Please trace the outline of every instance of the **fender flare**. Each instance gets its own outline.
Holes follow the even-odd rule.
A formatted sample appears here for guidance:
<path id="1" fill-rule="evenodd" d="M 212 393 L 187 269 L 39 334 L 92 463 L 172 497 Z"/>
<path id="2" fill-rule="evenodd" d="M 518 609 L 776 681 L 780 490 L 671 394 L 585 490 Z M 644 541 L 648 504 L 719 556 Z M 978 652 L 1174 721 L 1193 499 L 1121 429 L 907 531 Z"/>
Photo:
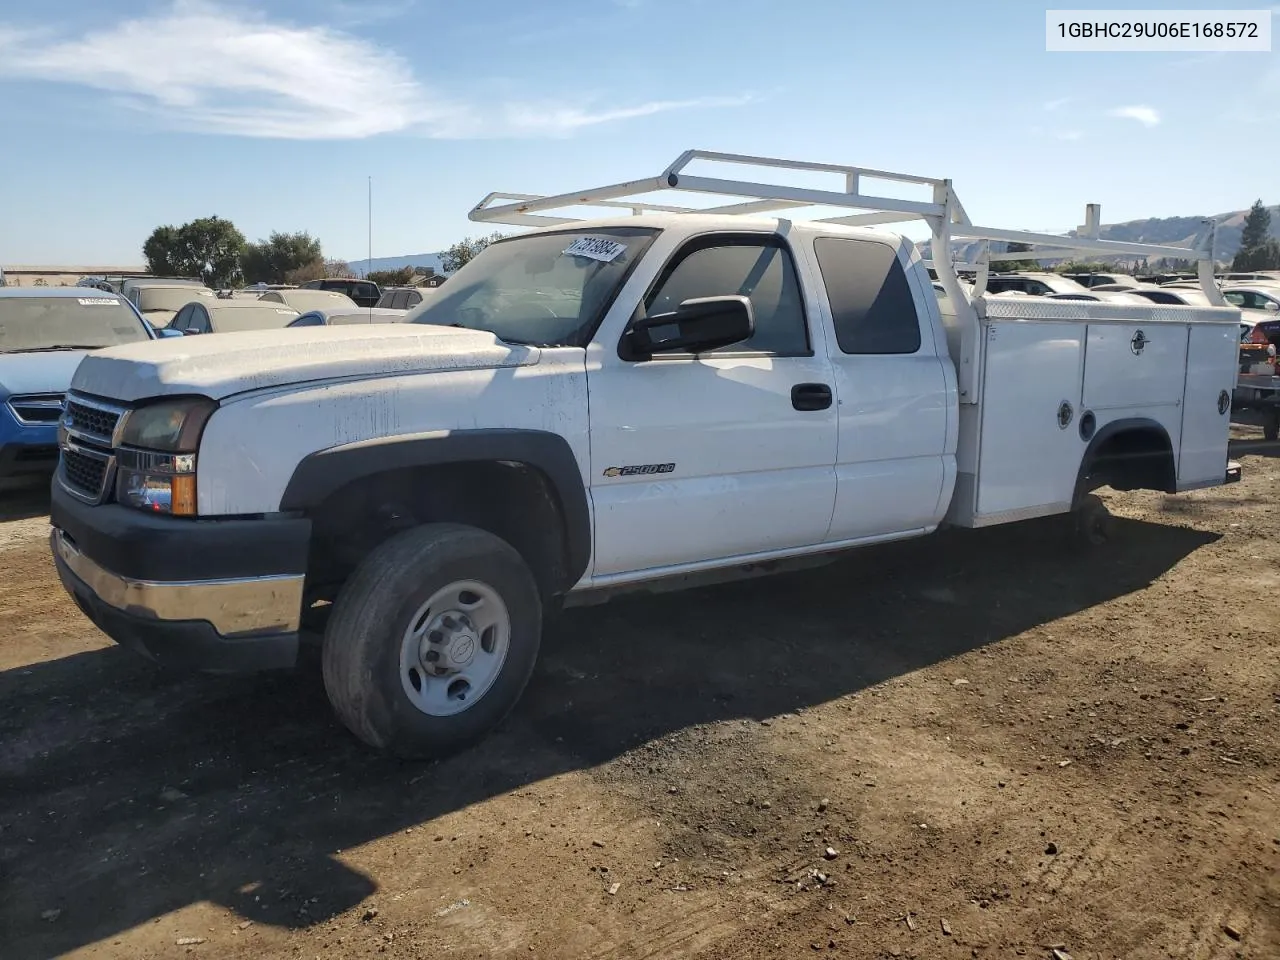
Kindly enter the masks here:
<path id="1" fill-rule="evenodd" d="M 544 431 L 512 429 L 480 429 L 459 431 L 436 431 L 357 441 L 314 452 L 299 462 L 284 492 L 280 507 L 282 511 L 306 511 L 351 482 L 391 471 L 447 464 L 497 462 L 524 464 L 545 474 L 558 498 L 564 523 L 568 585 L 576 583 L 587 569 L 591 553 L 591 523 L 586 491 L 579 464 L 567 441 L 560 435 Z"/>
<path id="2" fill-rule="evenodd" d="M 1112 421 L 1097 429 L 1090 439 L 1079 466 L 1073 497 L 1073 508 L 1078 507 L 1084 495 L 1084 483 L 1098 457 L 1098 452 L 1107 441 L 1119 434 L 1134 431 L 1154 432 L 1160 436 L 1173 456 L 1173 447 L 1167 429 L 1156 420 L 1148 418 L 1123 418 Z M 1176 485 L 1176 464 L 1174 480 Z"/>

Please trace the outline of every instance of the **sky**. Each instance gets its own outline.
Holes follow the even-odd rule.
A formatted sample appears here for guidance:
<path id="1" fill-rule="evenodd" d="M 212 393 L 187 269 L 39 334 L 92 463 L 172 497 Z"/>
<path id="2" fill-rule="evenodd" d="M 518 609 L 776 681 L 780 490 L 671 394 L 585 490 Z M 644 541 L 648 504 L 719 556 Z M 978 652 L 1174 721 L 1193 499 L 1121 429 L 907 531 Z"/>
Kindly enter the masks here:
<path id="1" fill-rule="evenodd" d="M 0 0 L 0 265 L 141 265 L 141 245 L 154 226 L 211 215 L 229 218 L 252 240 L 302 229 L 319 238 L 327 255 L 356 262 L 368 254 L 371 176 L 373 257 L 425 253 L 495 228 L 467 220 L 467 212 L 489 191 L 552 194 L 659 174 L 682 150 L 693 148 L 862 166 L 951 179 L 972 220 L 987 226 L 1064 231 L 1082 222 L 1085 202 L 1101 202 L 1103 221 L 1218 213 L 1280 198 L 1280 53 L 1047 53 L 1044 5 L 1018 0 L 879 2 L 824 0 L 588 0 L 577 2 L 390 0 L 41 0 Z M 1111 6 L 1171 8 L 1131 0 Z"/>

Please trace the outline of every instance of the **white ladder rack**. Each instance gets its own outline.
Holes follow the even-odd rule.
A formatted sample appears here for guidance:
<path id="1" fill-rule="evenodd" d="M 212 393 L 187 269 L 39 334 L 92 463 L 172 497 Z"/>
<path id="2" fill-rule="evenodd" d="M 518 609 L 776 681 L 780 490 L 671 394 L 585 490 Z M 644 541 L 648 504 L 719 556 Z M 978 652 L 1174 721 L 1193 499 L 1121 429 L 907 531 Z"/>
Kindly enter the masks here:
<path id="1" fill-rule="evenodd" d="M 980 361 L 978 316 L 958 280 L 956 268 L 977 270 L 972 296 L 980 296 L 985 290 L 989 262 L 1058 259 L 1077 253 L 1181 258 L 1196 262 L 1202 290 L 1212 304 L 1227 306 L 1213 278 L 1212 248 L 1214 229 L 1212 222 L 1204 246 L 1194 248 L 1104 240 L 1100 238 L 1100 206 L 1087 205 L 1084 225 L 1072 236 L 973 225 L 949 180 L 861 167 L 689 149 L 657 176 L 553 195 L 491 192 L 469 212 L 470 220 L 530 227 L 565 226 L 593 219 L 564 214 L 575 207 L 627 211 L 636 216 L 651 213 L 722 215 L 778 214 L 810 207 L 828 207 L 855 212 L 813 219 L 818 223 L 867 226 L 918 221 L 928 223 L 931 233 L 931 264 L 958 310 L 957 321 L 962 327 L 960 355 L 956 357 L 962 401 L 976 402 Z M 829 190 L 685 173 L 694 162 L 844 176 L 843 190 Z M 730 202 L 704 208 L 651 202 L 641 196 L 665 191 L 677 191 L 732 198 Z M 928 200 L 908 200 L 863 193 L 864 180 L 922 187 L 930 193 Z M 982 241 L 976 263 L 956 264 L 951 244 L 957 239 Z M 1029 245 L 1028 252 L 991 253 L 991 240 Z"/>

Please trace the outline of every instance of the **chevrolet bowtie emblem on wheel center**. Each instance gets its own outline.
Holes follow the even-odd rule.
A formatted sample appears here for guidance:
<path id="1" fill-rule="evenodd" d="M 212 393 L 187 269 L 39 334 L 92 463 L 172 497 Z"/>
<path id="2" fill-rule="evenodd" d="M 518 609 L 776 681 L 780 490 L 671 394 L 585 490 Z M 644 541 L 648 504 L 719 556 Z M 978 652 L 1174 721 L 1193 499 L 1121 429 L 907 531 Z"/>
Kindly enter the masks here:
<path id="1" fill-rule="evenodd" d="M 1141 355 L 1146 345 L 1150 342 L 1142 330 L 1138 330 L 1134 335 L 1130 342 L 1132 352 L 1136 355 Z"/>

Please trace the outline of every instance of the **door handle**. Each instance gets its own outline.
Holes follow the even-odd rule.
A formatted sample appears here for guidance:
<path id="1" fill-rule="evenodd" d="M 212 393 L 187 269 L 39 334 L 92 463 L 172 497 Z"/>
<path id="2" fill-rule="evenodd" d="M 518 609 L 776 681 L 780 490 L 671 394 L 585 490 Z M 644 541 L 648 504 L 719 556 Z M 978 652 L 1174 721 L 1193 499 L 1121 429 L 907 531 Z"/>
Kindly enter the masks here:
<path id="1" fill-rule="evenodd" d="M 829 385 L 817 383 L 804 383 L 793 386 L 791 393 L 792 406 L 799 411 L 817 411 L 829 408 L 832 403 L 832 392 Z"/>

